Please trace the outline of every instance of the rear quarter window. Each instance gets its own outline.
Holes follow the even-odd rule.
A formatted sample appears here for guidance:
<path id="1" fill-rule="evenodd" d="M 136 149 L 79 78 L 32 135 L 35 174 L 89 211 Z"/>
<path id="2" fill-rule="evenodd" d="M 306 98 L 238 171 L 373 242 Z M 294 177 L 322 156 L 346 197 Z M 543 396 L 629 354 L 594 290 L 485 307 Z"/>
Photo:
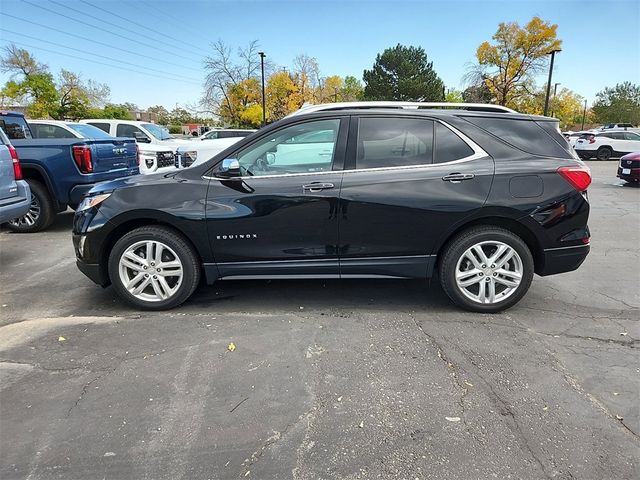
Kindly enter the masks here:
<path id="1" fill-rule="evenodd" d="M 555 130 L 555 122 L 542 122 L 538 123 L 532 120 L 520 120 L 497 117 L 463 117 L 468 121 L 499 138 L 516 148 L 534 155 L 566 158 L 571 155 L 568 144 L 564 138 L 556 141 L 554 132 L 561 138 L 561 134 Z"/>
<path id="2" fill-rule="evenodd" d="M 100 129 L 109 134 L 110 132 L 110 124 L 106 123 L 88 122 L 87 124 L 91 125 Z"/>

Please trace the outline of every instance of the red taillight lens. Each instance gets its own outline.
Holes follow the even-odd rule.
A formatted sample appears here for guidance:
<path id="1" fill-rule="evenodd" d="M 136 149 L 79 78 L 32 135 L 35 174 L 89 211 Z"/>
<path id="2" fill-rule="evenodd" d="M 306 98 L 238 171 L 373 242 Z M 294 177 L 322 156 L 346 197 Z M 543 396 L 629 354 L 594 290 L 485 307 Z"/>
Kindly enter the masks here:
<path id="1" fill-rule="evenodd" d="M 591 176 L 589 168 L 585 166 L 580 166 L 570 167 L 561 167 L 557 170 L 560 175 L 571 184 L 574 188 L 580 192 L 586 191 L 591 182 Z"/>
<path id="2" fill-rule="evenodd" d="M 15 180 L 21 180 L 23 179 L 21 167 L 18 155 L 16 150 L 11 144 L 8 147 L 12 160 L 14 172 Z"/>
<path id="3" fill-rule="evenodd" d="M 595 137 L 594 135 L 590 135 L 588 138 L 589 144 L 591 144 L 595 143 Z"/>
<path id="4" fill-rule="evenodd" d="M 73 158 L 79 169 L 82 173 L 93 173 L 93 168 L 91 152 L 90 148 L 87 146 L 73 146 L 72 149 Z"/>

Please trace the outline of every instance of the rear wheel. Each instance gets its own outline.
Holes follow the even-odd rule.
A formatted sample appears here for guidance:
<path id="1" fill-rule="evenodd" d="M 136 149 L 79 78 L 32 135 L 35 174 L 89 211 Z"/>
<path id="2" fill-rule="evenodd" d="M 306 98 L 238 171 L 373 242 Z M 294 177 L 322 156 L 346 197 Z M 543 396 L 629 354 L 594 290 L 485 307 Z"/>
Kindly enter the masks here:
<path id="1" fill-rule="evenodd" d="M 150 310 L 161 310 L 173 308 L 185 302 L 196 288 L 200 278 L 200 267 L 196 253 L 183 237 L 169 228 L 151 226 L 136 229 L 128 233 L 118 240 L 110 253 L 108 269 L 111 281 L 117 293 L 128 302 L 139 308 Z"/>
<path id="2" fill-rule="evenodd" d="M 460 234 L 446 247 L 439 268 L 440 280 L 444 290 L 454 303 L 463 308 L 471 311 L 489 313 L 505 310 L 516 304 L 526 293 L 530 286 L 534 271 L 534 265 L 532 255 L 524 241 L 518 236 L 503 228 L 491 226 L 475 227 Z"/>
<path id="3" fill-rule="evenodd" d="M 56 214 L 55 207 L 47 189 L 43 184 L 35 180 L 27 179 L 31 192 L 31 202 L 29 210 L 24 216 L 11 220 L 8 224 L 8 228 L 13 231 L 19 233 L 34 233 L 45 229 L 49 227 L 55 218 Z"/>
<path id="4" fill-rule="evenodd" d="M 606 161 L 610 159 L 612 155 L 612 151 L 611 148 L 607 147 L 600 147 L 597 151 L 596 156 L 598 160 Z"/>

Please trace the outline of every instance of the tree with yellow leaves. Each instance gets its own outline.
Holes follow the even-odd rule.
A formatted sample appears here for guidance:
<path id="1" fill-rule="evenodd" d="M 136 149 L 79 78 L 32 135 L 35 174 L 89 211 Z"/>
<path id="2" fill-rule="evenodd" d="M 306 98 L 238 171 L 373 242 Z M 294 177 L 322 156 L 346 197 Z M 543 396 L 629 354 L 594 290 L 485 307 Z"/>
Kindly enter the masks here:
<path id="1" fill-rule="evenodd" d="M 522 28 L 517 22 L 501 23 L 493 37 L 494 44 L 486 41 L 479 46 L 476 52 L 478 63 L 472 67 L 468 78 L 473 79 L 482 78 L 498 105 L 513 106 L 524 96 L 534 94 L 534 76 L 546 67 L 548 60 L 548 55 L 551 51 L 560 49 L 561 41 L 557 37 L 557 25 L 548 23 L 536 16 Z"/>
<path id="2" fill-rule="evenodd" d="M 294 82 L 290 75 L 285 71 L 275 73 L 269 78 L 266 87 L 266 96 L 267 118 L 270 123 L 282 118 L 288 114 L 299 109 L 301 102 L 298 86 Z"/>

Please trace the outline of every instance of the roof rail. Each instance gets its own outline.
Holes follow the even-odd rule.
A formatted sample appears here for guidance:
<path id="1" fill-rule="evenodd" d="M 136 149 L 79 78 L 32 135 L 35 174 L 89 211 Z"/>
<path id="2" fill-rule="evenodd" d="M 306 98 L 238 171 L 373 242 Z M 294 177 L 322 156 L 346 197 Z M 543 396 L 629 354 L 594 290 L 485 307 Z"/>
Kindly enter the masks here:
<path id="1" fill-rule="evenodd" d="M 363 101 L 359 102 L 344 102 L 320 104 L 316 105 L 306 104 L 302 106 L 299 110 L 288 115 L 288 117 L 321 111 L 328 111 L 352 109 L 373 109 L 377 108 L 384 109 L 457 109 L 475 111 L 513 113 L 518 113 L 509 108 L 499 105 L 476 103 L 459 103 L 437 102 L 416 102 L 394 101 Z"/>

